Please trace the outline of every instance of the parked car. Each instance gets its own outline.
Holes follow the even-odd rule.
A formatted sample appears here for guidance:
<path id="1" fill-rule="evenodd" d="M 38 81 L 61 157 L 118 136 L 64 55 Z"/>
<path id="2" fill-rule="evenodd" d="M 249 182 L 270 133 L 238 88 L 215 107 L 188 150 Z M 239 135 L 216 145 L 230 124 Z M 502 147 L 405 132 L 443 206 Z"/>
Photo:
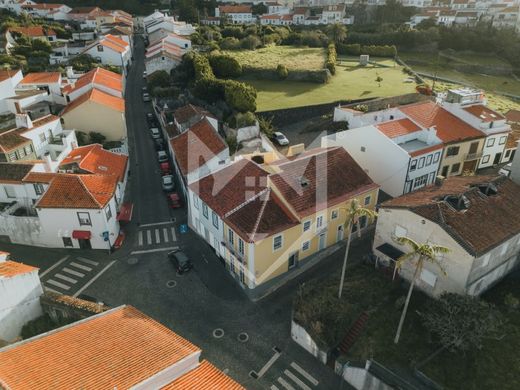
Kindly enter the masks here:
<path id="1" fill-rule="evenodd" d="M 508 163 L 499 170 L 499 174 L 503 175 L 507 177 L 509 177 L 511 173 L 512 165 L 512 163 Z"/>
<path id="2" fill-rule="evenodd" d="M 145 71 L 147 70 L 143 71 L 143 78 L 146 79 L 147 75 L 147 71 Z"/>
<path id="3" fill-rule="evenodd" d="M 164 140 L 161 138 L 156 138 L 158 139 L 154 139 L 154 143 L 155 149 L 156 151 L 160 151 L 165 150 Z"/>
<path id="4" fill-rule="evenodd" d="M 154 128 L 150 128 L 150 131 L 153 139 L 159 139 L 161 138 L 161 134 L 158 128 L 152 127 Z"/>
<path id="5" fill-rule="evenodd" d="M 151 100 L 149 93 L 146 92 L 142 94 L 143 102 L 150 102 Z"/>
<path id="6" fill-rule="evenodd" d="M 162 176 L 162 187 L 165 192 L 172 192 L 175 188 L 175 184 L 174 179 L 172 175 L 164 175 L 166 176 Z"/>
<path id="7" fill-rule="evenodd" d="M 160 164 L 160 168 L 162 176 L 163 175 L 169 175 L 171 174 L 171 170 L 169 162 L 164 162 Z"/>
<path id="8" fill-rule="evenodd" d="M 183 274 L 189 271 L 193 268 L 193 264 L 192 263 L 184 252 L 178 251 L 173 251 L 168 253 L 168 257 L 174 266 L 178 274 Z"/>
<path id="9" fill-rule="evenodd" d="M 168 160 L 168 156 L 166 152 L 164 151 L 158 151 L 157 154 L 158 160 L 160 163 L 169 161 Z"/>
<path id="10" fill-rule="evenodd" d="M 143 93 L 148 92 L 147 86 L 143 86 L 142 89 L 142 91 Z"/>
<path id="11" fill-rule="evenodd" d="M 279 132 L 275 132 L 274 131 L 272 140 L 278 144 L 278 145 L 283 146 L 289 145 L 289 141 L 283 133 Z"/>
<path id="12" fill-rule="evenodd" d="M 147 122 L 150 127 L 157 127 L 158 125 L 157 120 L 154 114 L 150 112 L 151 113 L 147 113 L 146 116 Z"/>
<path id="13" fill-rule="evenodd" d="M 168 197 L 169 204 L 172 209 L 178 208 L 182 207 L 181 201 L 179 195 L 175 192 L 169 194 Z"/>

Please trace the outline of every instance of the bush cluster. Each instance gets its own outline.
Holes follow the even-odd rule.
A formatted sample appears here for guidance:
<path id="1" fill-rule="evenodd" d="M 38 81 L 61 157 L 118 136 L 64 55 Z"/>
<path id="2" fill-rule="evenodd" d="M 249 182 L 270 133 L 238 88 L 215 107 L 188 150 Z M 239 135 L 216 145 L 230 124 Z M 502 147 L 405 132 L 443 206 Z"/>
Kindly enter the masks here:
<path id="1" fill-rule="evenodd" d="M 330 80 L 331 74 L 327 69 L 309 70 L 295 69 L 287 70 L 287 75 L 285 79 L 291 81 L 300 81 L 320 83 L 326 83 Z M 281 76 L 286 75 L 282 68 L 287 68 L 283 65 L 280 64 L 275 68 L 268 67 L 262 68 L 256 66 L 254 67 L 243 65 L 243 74 L 255 79 L 264 80 L 280 80 Z"/>
<path id="2" fill-rule="evenodd" d="M 278 76 L 280 80 L 283 80 L 287 78 L 288 76 L 288 71 L 287 67 L 283 64 L 278 64 L 277 67 L 276 71 Z"/>
<path id="3" fill-rule="evenodd" d="M 336 71 L 335 67 L 337 58 L 336 47 L 334 43 L 330 43 L 327 48 L 327 58 L 325 64 L 326 69 L 328 69 L 332 76 L 333 75 L 334 75 Z"/>
<path id="4" fill-rule="evenodd" d="M 209 61 L 212 69 L 214 73 L 217 77 L 224 78 L 236 78 L 242 75 L 242 67 L 240 63 L 233 57 L 228 55 L 220 54 L 214 54 L 209 56 Z"/>
<path id="5" fill-rule="evenodd" d="M 369 45 L 367 46 L 363 45 L 357 44 L 337 44 L 337 50 L 339 54 L 354 55 L 358 55 L 365 54 L 377 57 L 395 57 L 397 53 L 396 47 L 392 45 Z"/>

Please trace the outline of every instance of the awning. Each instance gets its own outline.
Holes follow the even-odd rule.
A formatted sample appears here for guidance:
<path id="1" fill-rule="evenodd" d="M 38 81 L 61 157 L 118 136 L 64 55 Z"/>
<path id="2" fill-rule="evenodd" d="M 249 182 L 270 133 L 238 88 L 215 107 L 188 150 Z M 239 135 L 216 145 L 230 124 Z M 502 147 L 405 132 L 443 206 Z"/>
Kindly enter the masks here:
<path id="1" fill-rule="evenodd" d="M 123 203 L 121 206 L 117 219 L 119 221 L 125 222 L 129 222 L 131 220 L 133 211 L 133 204 L 131 203 Z"/>
<path id="2" fill-rule="evenodd" d="M 78 230 L 74 230 L 72 233 L 72 238 L 77 239 L 83 239 L 87 240 L 91 239 L 91 232 L 89 231 Z"/>
<path id="3" fill-rule="evenodd" d="M 376 250 L 377 250 L 393 260 L 396 260 L 404 254 L 405 253 L 388 243 L 384 243 L 376 248 Z"/>

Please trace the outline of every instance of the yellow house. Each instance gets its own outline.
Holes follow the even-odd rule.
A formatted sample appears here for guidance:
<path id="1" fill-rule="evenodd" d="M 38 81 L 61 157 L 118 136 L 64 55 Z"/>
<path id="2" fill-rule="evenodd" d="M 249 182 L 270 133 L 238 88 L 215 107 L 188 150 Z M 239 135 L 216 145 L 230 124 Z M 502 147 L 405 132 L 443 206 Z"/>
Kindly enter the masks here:
<path id="1" fill-rule="evenodd" d="M 189 186 L 189 224 L 212 246 L 241 285 L 252 296 L 260 285 L 263 291 L 276 283 L 280 283 L 291 277 L 287 273 L 301 267 L 317 253 L 346 238 L 344 230 L 346 210 L 353 199 L 357 199 L 363 207 L 374 208 L 377 202 L 379 186 L 375 184 L 343 148 L 314 148 L 290 159 L 270 160 L 269 164 L 258 164 L 263 160 L 257 156 L 249 156 L 252 160 L 243 159 Z M 367 227 L 367 220 L 360 220 L 360 229 Z"/>
<path id="2" fill-rule="evenodd" d="M 94 88 L 74 100 L 66 106 L 61 115 L 63 127 L 72 128 L 86 133 L 93 132 L 98 132 L 105 136 L 107 141 L 118 141 L 126 138 L 127 134 L 125 115 L 125 102 L 123 98 L 114 96 L 104 92 L 96 88 Z"/>

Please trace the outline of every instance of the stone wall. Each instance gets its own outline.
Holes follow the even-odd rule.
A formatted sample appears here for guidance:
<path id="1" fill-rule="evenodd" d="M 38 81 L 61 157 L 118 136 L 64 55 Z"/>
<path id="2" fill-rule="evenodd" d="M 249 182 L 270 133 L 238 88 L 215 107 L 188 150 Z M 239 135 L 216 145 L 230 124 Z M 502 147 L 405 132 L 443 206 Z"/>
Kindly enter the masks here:
<path id="1" fill-rule="evenodd" d="M 107 306 L 73 297 L 46 291 L 40 298 L 40 303 L 44 312 L 48 314 L 54 321 L 59 322 L 62 320 L 80 320 L 105 311 L 110 310 Z"/>

